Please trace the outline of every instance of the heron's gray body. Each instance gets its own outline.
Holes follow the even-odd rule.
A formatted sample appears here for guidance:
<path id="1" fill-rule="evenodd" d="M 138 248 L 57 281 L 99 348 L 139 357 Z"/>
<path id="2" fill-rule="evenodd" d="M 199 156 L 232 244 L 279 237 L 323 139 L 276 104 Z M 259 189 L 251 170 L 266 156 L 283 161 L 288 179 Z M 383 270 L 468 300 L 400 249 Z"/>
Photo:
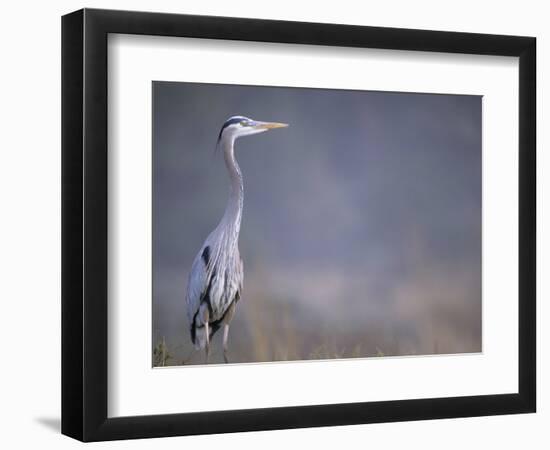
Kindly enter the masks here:
<path id="1" fill-rule="evenodd" d="M 204 348 L 207 343 L 206 328 L 210 329 L 208 339 L 219 329 L 221 325 L 228 324 L 232 318 L 227 315 L 231 307 L 235 307 L 240 298 L 243 284 L 243 265 L 235 238 L 224 233 L 218 227 L 208 237 L 193 263 L 188 283 L 187 302 L 188 320 L 191 327 L 191 337 L 196 349 Z"/>
<path id="2" fill-rule="evenodd" d="M 218 144 L 223 151 L 225 163 L 230 179 L 230 194 L 224 215 L 218 225 L 208 236 L 194 260 L 189 276 L 186 299 L 188 320 L 192 341 L 197 349 L 205 348 L 208 358 L 209 340 L 222 325 L 224 328 L 223 344 L 226 357 L 228 331 L 237 303 L 241 297 L 243 285 L 243 264 L 239 251 L 238 244 L 243 208 L 243 178 L 234 153 L 234 142 L 237 137 L 255 133 L 286 125 L 252 121 L 246 117 L 236 116 L 226 121 L 219 135 Z"/>

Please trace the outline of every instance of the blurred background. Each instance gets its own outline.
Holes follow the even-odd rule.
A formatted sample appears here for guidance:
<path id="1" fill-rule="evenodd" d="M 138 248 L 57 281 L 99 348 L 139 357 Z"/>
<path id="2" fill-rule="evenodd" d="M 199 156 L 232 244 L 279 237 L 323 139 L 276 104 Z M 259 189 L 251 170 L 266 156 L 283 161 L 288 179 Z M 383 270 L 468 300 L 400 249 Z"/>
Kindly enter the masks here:
<path id="1" fill-rule="evenodd" d="M 153 82 L 153 365 L 203 364 L 203 353 L 193 353 L 186 316 L 185 295 L 190 264 L 207 236 L 222 217 L 228 193 L 228 179 L 221 153 L 214 153 L 218 133 L 224 121 L 232 115 L 244 115 L 258 120 L 288 122 L 291 127 L 237 140 L 236 154 L 243 173 L 245 198 L 240 245 L 245 270 L 244 291 L 230 330 L 229 361 L 246 362 L 481 352 L 481 97 L 470 96 Z M 214 337 L 210 363 L 223 362 L 220 333 Z"/>

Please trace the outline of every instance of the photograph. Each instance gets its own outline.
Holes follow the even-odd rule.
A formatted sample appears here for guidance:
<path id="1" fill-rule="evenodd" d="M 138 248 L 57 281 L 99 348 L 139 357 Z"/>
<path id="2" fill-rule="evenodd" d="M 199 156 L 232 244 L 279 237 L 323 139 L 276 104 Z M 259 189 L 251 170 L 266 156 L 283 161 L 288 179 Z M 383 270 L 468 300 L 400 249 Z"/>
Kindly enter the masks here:
<path id="1" fill-rule="evenodd" d="M 152 367 L 416 356 L 481 353 L 482 345 L 482 96 L 411 92 L 394 92 L 152 81 L 152 231 Z"/>

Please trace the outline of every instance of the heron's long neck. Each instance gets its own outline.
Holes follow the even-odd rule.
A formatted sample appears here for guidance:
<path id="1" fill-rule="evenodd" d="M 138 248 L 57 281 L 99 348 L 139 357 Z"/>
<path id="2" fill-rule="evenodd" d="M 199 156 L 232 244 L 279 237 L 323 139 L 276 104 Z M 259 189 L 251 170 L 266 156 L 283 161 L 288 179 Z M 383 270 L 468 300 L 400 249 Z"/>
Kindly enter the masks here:
<path id="1" fill-rule="evenodd" d="M 231 240 L 237 241 L 240 229 L 243 205 L 243 180 L 240 168 L 236 160 L 234 152 L 234 139 L 228 139 L 223 141 L 223 147 L 224 157 L 230 180 L 230 194 L 224 215 L 222 220 L 231 232 Z"/>

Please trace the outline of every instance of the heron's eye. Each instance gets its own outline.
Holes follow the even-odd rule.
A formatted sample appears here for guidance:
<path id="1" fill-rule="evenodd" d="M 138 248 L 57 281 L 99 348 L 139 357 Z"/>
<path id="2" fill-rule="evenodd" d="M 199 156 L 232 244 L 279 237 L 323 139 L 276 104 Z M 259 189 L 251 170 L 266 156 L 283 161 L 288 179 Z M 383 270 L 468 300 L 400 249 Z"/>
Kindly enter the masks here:
<path id="1" fill-rule="evenodd" d="M 244 120 L 240 122 L 240 125 L 243 126 L 249 126 L 249 122 L 245 120 Z"/>

